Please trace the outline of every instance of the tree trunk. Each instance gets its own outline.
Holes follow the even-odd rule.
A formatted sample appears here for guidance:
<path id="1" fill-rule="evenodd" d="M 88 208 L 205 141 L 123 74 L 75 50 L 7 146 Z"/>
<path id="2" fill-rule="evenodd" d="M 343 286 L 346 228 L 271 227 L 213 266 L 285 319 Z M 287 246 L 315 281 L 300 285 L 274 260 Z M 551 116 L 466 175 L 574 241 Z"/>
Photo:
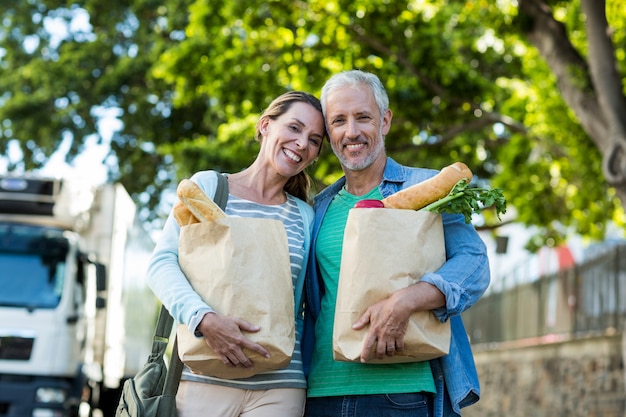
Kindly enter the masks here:
<path id="1" fill-rule="evenodd" d="M 557 85 L 566 103 L 575 113 L 583 128 L 602 153 L 604 174 L 608 183 L 615 188 L 623 206 L 626 207 L 626 104 L 614 54 L 614 48 L 610 38 L 606 16 L 604 0 L 582 0 L 582 6 L 586 16 L 586 27 L 588 38 L 589 62 L 585 61 L 571 43 L 567 35 L 565 26 L 554 18 L 546 0 L 520 0 L 519 5 L 520 14 L 527 23 L 524 30 L 529 40 L 539 51 L 557 78 Z"/>
<path id="2" fill-rule="evenodd" d="M 600 105 L 608 125 L 608 139 L 610 143 L 608 148 L 602 149 L 604 174 L 608 182 L 617 189 L 622 189 L 622 194 L 626 185 L 626 99 L 623 94 L 621 80 L 618 69 L 605 12 L 605 0 L 582 0 L 582 5 L 586 18 L 586 28 L 589 48 L 589 66 L 595 90 L 599 98 Z"/>

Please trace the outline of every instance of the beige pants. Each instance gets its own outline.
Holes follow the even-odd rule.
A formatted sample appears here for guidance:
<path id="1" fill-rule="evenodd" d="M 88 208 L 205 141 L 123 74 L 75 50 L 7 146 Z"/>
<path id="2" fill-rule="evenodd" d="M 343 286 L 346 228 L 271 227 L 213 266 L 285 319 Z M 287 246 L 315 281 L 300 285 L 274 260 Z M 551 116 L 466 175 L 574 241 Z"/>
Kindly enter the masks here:
<path id="1" fill-rule="evenodd" d="M 248 390 L 226 387 L 189 381 L 181 381 L 176 398 L 178 417 L 303 417 L 307 392 L 303 389 L 286 389 Z"/>

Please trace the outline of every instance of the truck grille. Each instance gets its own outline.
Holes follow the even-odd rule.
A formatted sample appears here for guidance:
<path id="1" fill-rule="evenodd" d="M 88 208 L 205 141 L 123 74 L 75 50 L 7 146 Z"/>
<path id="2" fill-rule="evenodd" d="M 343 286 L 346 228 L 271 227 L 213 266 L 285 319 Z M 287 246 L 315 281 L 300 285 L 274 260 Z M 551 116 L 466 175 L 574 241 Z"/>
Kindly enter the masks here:
<path id="1" fill-rule="evenodd" d="M 0 360 L 29 360 L 31 354 L 34 341 L 35 338 L 8 336 L 2 336 L 0 339 Z"/>

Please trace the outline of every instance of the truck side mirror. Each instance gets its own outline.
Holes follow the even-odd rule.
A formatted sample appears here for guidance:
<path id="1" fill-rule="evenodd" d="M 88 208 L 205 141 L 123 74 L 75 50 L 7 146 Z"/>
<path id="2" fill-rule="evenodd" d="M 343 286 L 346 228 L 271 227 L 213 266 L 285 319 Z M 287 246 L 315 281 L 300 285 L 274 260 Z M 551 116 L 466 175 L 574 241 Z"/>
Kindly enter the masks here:
<path id="1" fill-rule="evenodd" d="M 106 301 L 103 297 L 99 296 L 97 296 L 95 301 L 96 301 L 95 305 L 96 309 L 101 309 L 105 307 L 106 307 Z"/>
<path id="2" fill-rule="evenodd" d="M 105 291 L 107 286 L 106 279 L 106 266 L 100 263 L 95 263 L 96 271 L 96 291 L 100 292 L 101 291 Z"/>

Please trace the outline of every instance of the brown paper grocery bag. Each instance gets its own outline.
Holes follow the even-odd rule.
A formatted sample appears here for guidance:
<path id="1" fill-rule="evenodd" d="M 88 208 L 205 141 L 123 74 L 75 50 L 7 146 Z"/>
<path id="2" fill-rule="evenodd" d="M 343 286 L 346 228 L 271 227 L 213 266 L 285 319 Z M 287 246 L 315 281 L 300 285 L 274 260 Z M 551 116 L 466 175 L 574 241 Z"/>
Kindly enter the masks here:
<path id="1" fill-rule="evenodd" d="M 272 355 L 267 359 L 252 351 L 244 350 L 254 364 L 253 368 L 227 368 L 202 338 L 198 338 L 191 334 L 186 325 L 179 325 L 177 332 L 179 357 L 195 373 L 229 379 L 244 378 L 261 372 L 283 368 L 289 364 L 295 344 L 294 296 L 286 231 L 281 221 L 268 219 L 226 217 L 212 222 L 192 224 L 181 228 L 179 247 L 179 264 L 195 291 L 218 313 L 239 317 L 259 326 L 260 332 L 244 334 L 251 340 L 265 347 Z"/>
<path id="2" fill-rule="evenodd" d="M 345 229 L 333 334 L 333 357 L 339 361 L 359 361 L 362 348 L 369 326 L 356 332 L 351 327 L 369 307 L 396 291 L 414 284 L 426 273 L 438 270 L 446 260 L 443 229 L 441 216 L 433 213 L 399 209 L 357 208 L 350 211 Z M 368 363 L 397 363 L 421 361 L 447 355 L 450 343 L 450 322 L 442 323 L 429 311 L 415 313 L 411 316 L 405 337 L 403 352 L 377 360 L 373 349 Z"/>

